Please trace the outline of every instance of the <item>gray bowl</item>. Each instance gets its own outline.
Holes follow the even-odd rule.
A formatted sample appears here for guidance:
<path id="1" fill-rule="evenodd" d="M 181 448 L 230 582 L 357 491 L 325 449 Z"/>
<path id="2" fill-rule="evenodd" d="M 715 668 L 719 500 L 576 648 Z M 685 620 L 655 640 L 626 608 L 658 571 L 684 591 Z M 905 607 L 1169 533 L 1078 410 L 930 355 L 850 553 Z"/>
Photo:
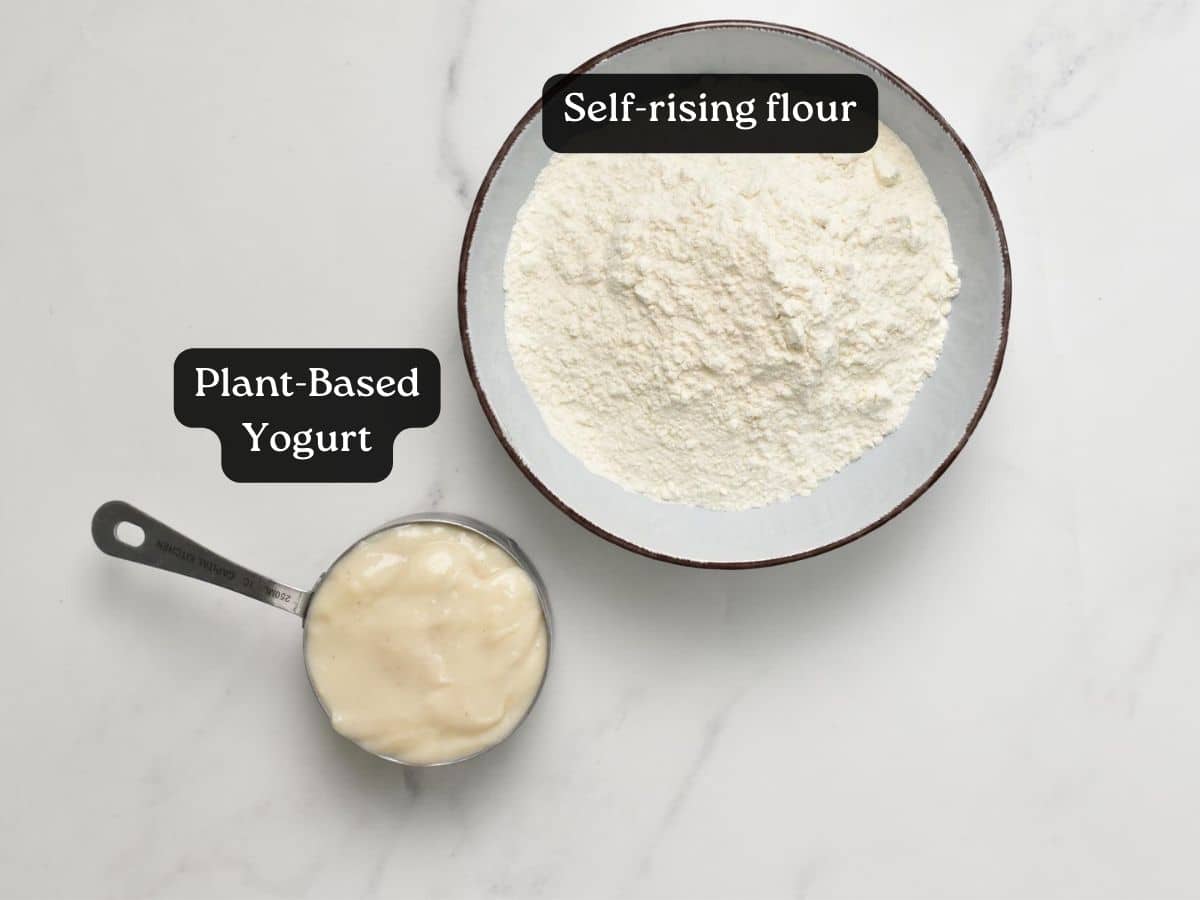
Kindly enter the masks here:
<path id="1" fill-rule="evenodd" d="M 916 500 L 951 464 L 978 423 L 998 379 L 1005 346 L 1011 301 L 1011 275 L 1005 235 L 989 189 L 971 154 L 937 111 L 907 84 L 874 61 L 826 37 L 784 26 L 749 21 L 718 21 L 681 25 L 634 38 L 584 63 L 577 72 L 788 72 L 867 73 L 879 86 L 880 119 L 908 144 L 926 173 L 947 220 L 962 282 L 938 367 L 919 392 L 904 423 L 878 445 L 808 494 L 747 511 L 715 511 L 655 501 L 590 472 L 551 435 L 513 365 L 505 336 L 503 264 L 512 225 L 537 176 L 552 155 L 541 140 L 540 101 L 519 121 L 495 158 L 478 193 L 465 234 L 459 273 L 459 316 L 466 361 L 486 416 L 514 462 L 548 499 L 582 525 L 622 547 L 668 562 L 711 568 L 749 568 L 798 560 L 841 546 L 884 524 Z"/>

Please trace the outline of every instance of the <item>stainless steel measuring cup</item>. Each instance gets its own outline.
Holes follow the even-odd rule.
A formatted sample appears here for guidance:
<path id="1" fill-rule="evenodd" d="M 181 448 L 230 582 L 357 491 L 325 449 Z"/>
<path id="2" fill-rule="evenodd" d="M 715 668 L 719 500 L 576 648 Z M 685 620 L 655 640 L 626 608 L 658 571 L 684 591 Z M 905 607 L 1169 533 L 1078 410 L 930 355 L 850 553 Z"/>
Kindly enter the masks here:
<path id="1" fill-rule="evenodd" d="M 552 638 L 551 617 L 547 590 L 534 565 L 513 540 L 486 524 L 465 516 L 434 512 L 409 515 L 388 522 L 361 536 L 330 563 L 311 590 L 306 591 L 274 581 L 213 552 L 124 501 L 109 501 L 100 506 L 93 516 L 91 528 L 95 546 L 108 555 L 204 581 L 236 592 L 296 615 L 304 622 L 311 602 L 331 569 L 360 542 L 378 533 L 400 525 L 424 523 L 453 525 L 478 534 L 507 553 L 530 578 L 535 586 L 547 636 L 547 656 L 541 682 L 527 710 L 509 733 L 495 743 L 461 758 L 429 763 L 415 763 L 375 752 L 355 742 L 357 746 L 376 756 L 405 766 L 432 767 L 462 762 L 480 755 L 510 737 L 526 719 L 540 696 L 549 667 Z M 328 716 L 329 712 L 313 685 L 307 653 L 303 652 L 310 688 Z M 121 526 L 130 526 L 140 534 L 127 539 L 118 534 Z M 307 631 L 301 651 L 306 651 Z"/>

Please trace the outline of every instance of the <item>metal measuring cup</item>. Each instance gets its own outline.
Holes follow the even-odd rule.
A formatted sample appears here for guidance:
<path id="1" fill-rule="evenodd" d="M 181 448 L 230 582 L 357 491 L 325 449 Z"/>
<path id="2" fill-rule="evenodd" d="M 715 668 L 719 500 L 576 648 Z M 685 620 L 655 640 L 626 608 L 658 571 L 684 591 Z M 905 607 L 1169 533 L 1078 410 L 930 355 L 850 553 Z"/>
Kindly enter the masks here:
<path id="1" fill-rule="evenodd" d="M 454 764 L 474 758 L 509 738 L 525 720 L 539 699 L 549 667 L 552 638 L 551 617 L 548 596 L 544 583 L 531 561 L 511 538 L 480 521 L 455 514 L 431 512 L 411 515 L 392 520 L 365 534 L 339 554 L 322 573 L 311 590 L 306 591 L 277 582 L 216 554 L 124 501 L 109 501 L 100 506 L 93 516 L 91 530 L 96 547 L 108 555 L 204 581 L 236 592 L 299 616 L 304 624 L 308 609 L 327 575 L 340 560 L 363 540 L 397 526 L 411 524 L 446 524 L 474 532 L 500 548 L 529 576 L 535 587 L 546 632 L 546 662 L 539 685 L 526 711 L 510 731 L 496 742 L 461 758 L 427 763 L 416 763 L 378 753 L 353 741 L 357 746 L 380 758 L 406 766 L 426 768 Z M 310 688 L 328 718 L 330 714 L 316 689 L 308 668 L 306 629 L 302 649 Z M 140 542 L 125 540 L 117 534 L 121 525 L 132 525 L 142 533 Z"/>

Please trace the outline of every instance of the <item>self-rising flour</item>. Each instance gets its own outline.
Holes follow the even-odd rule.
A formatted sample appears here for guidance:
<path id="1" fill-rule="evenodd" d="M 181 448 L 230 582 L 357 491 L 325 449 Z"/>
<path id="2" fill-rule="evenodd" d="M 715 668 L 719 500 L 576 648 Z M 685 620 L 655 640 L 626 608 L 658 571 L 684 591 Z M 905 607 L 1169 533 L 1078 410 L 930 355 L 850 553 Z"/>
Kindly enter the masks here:
<path id="1" fill-rule="evenodd" d="M 552 434 L 592 471 L 652 498 L 716 509 L 746 509 L 807 492 L 865 452 L 902 422 L 921 383 L 933 370 L 945 336 L 950 302 L 960 289 L 946 222 L 915 158 L 904 143 L 882 124 L 875 149 L 861 155 L 562 155 L 550 160 L 516 219 L 505 263 L 507 340 L 513 360 Z"/>

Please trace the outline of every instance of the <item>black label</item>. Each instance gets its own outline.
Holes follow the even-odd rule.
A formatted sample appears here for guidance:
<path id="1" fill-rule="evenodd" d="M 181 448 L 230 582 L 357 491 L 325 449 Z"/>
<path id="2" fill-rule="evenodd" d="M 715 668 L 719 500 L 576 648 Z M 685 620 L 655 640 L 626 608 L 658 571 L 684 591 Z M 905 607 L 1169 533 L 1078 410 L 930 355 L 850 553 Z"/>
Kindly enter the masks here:
<path id="1" fill-rule="evenodd" d="M 654 152 L 699 153 L 867 152 L 875 143 L 878 132 L 878 90 L 872 78 L 859 74 L 576 74 L 552 76 L 543 89 L 542 137 L 549 149 L 562 153 L 597 153 Z"/>
<path id="2" fill-rule="evenodd" d="M 435 355 L 427 349 L 187 349 L 176 358 L 174 369 L 174 405 L 176 418 L 185 426 L 210 429 L 220 438 L 222 470 L 235 482 L 378 482 L 390 475 L 393 464 L 393 441 L 402 429 L 431 426 L 440 413 L 440 363 Z"/>

